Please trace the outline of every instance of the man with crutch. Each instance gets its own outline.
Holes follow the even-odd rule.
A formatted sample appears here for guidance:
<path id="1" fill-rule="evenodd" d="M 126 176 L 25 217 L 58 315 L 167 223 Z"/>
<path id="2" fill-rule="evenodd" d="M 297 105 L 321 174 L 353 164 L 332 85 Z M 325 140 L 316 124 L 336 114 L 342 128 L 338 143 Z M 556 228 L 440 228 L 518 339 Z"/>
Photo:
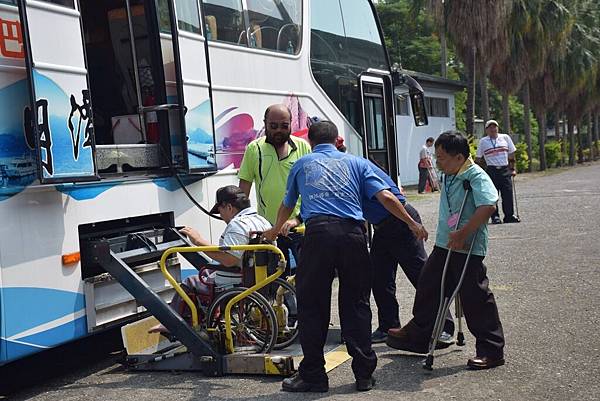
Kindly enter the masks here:
<path id="1" fill-rule="evenodd" d="M 423 354 L 427 353 L 440 303 L 441 278 L 448 253 L 452 251 L 447 268 L 444 286 L 451 293 L 456 287 L 464 269 L 465 275 L 458 294 L 469 329 L 476 339 L 476 356 L 468 360 L 467 365 L 473 369 L 488 369 L 504 364 L 504 336 L 494 297 L 488 286 L 488 280 L 483 260 L 487 251 L 488 233 L 486 223 L 496 208 L 497 191 L 488 175 L 471 160 L 467 139 L 455 130 L 440 135 L 435 144 L 438 168 L 444 173 L 440 202 L 436 244 L 425 265 L 419 279 L 413 310 L 413 319 L 401 329 L 392 329 L 388 331 L 387 345 L 393 348 Z M 467 189 L 471 193 L 465 197 Z"/>

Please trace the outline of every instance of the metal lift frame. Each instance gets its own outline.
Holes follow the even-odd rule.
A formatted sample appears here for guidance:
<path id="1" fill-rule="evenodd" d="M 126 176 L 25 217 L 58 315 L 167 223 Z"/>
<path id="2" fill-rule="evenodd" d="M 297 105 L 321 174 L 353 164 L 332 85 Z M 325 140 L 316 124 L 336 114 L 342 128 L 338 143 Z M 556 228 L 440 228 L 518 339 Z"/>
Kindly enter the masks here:
<path id="1" fill-rule="evenodd" d="M 274 281 L 281 275 L 285 268 L 285 256 L 275 245 L 243 245 L 223 247 L 215 246 L 193 247 L 173 247 L 174 243 L 181 244 L 189 244 L 186 238 L 173 229 L 179 239 L 161 244 L 146 244 L 154 253 L 163 251 L 160 262 L 161 272 L 190 308 L 193 322 L 192 327 L 180 316 L 147 285 L 127 263 L 141 258 L 141 251 L 128 251 L 118 254 L 111 250 L 109 242 L 105 240 L 92 240 L 87 243 L 89 261 L 100 265 L 108 272 L 139 302 L 153 315 L 159 320 L 180 343 L 159 354 L 130 355 L 127 360 L 133 370 L 198 370 L 209 376 L 221 376 L 225 374 L 262 374 L 289 375 L 294 372 L 293 358 L 289 356 L 277 356 L 265 354 L 234 354 L 230 312 L 231 308 L 234 303 Z M 171 255 L 179 253 L 194 266 L 204 265 L 204 258 L 197 252 L 226 251 L 231 250 L 273 252 L 279 256 L 279 265 L 273 274 L 267 276 L 267 266 L 256 263 L 256 284 L 230 300 L 225 308 L 226 322 L 225 342 L 227 353 L 223 354 L 214 348 L 206 334 L 200 330 L 196 306 L 166 269 L 166 260 Z"/>

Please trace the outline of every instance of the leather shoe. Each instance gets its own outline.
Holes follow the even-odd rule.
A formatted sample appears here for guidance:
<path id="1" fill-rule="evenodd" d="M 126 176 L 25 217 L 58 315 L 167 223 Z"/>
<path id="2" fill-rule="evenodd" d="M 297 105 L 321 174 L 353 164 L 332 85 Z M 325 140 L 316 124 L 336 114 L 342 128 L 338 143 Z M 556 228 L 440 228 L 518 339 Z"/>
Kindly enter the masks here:
<path id="1" fill-rule="evenodd" d="M 420 354 L 425 354 L 429 351 L 426 343 L 417 343 L 411 339 L 409 331 L 406 327 L 400 328 L 393 328 L 388 330 L 388 335 L 386 341 L 386 345 L 392 348 L 400 350 L 412 352 Z"/>
<path id="2" fill-rule="evenodd" d="M 494 358 L 485 356 L 481 357 L 477 356 L 468 360 L 467 365 L 470 369 L 479 370 L 488 369 L 503 365 L 506 363 L 503 357 Z"/>
<path id="3" fill-rule="evenodd" d="M 492 224 L 502 224 L 502 223 L 501 219 L 497 216 L 493 216 L 495 217 L 492 217 Z"/>
<path id="4" fill-rule="evenodd" d="M 504 223 L 519 223 L 521 222 L 519 218 L 515 216 L 504 217 Z"/>
<path id="5" fill-rule="evenodd" d="M 375 385 L 376 381 L 374 377 L 370 376 L 372 377 L 370 377 L 366 379 L 357 379 L 356 382 L 356 390 L 359 391 L 368 391 L 372 389 Z"/>
<path id="6" fill-rule="evenodd" d="M 289 392 L 328 392 L 329 388 L 328 386 L 328 382 L 308 382 L 302 379 L 299 373 L 297 373 L 289 378 L 284 379 L 282 383 L 282 390 Z"/>

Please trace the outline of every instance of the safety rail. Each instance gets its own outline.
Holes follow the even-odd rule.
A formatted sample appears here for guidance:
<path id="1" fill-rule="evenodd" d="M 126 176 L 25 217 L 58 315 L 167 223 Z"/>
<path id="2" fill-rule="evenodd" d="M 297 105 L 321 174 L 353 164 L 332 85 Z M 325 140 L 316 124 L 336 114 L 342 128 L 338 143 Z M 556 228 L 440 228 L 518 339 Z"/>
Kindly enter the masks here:
<path id="1" fill-rule="evenodd" d="M 166 278 L 190 309 L 193 327 L 198 327 L 198 310 L 194 303 L 168 271 L 166 265 L 167 258 L 171 255 L 177 253 L 187 253 L 229 251 L 269 251 L 278 255 L 279 259 L 277 268 L 275 272 L 237 295 L 228 301 L 225 310 L 225 348 L 228 353 L 233 353 L 234 351 L 230 312 L 233 305 L 240 300 L 257 291 L 274 281 L 284 272 L 286 265 L 286 260 L 284 254 L 275 245 L 267 244 L 255 244 L 251 245 L 215 246 L 175 247 L 166 250 L 162 255 L 160 262 L 160 268 L 163 275 Z M 256 265 L 257 270 L 262 265 Z M 262 266 L 265 270 L 266 272 L 266 266 Z"/>

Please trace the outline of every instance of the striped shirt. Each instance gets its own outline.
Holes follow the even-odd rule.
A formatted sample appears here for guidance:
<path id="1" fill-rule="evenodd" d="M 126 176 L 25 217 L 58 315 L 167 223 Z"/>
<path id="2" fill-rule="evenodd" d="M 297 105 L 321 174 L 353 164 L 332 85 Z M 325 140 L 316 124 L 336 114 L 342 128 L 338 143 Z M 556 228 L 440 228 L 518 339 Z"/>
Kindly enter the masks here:
<path id="1" fill-rule="evenodd" d="M 514 153 L 516 149 L 510 136 L 506 134 L 498 134 L 497 138 L 491 138 L 488 136 L 482 138 L 479 142 L 476 155 L 477 158 L 484 158 L 487 165 L 490 166 L 508 166 L 508 155 Z"/>
<path id="2" fill-rule="evenodd" d="M 219 246 L 248 245 L 250 237 L 250 232 L 257 231 L 263 232 L 271 228 L 271 224 L 263 217 L 257 214 L 256 208 L 250 207 L 239 212 L 227 225 L 219 240 Z M 218 287 L 241 284 L 241 275 L 227 272 L 216 271 L 215 283 Z M 244 251 L 233 251 L 226 252 L 241 260 Z"/>

